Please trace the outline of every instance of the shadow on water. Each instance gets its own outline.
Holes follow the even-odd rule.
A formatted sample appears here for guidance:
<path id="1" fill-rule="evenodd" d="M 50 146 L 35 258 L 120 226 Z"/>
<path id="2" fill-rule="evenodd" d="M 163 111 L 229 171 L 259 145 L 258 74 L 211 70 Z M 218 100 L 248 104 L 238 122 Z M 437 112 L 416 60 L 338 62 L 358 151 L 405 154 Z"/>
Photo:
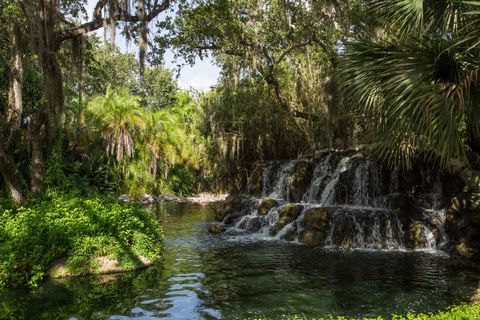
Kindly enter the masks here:
<path id="1" fill-rule="evenodd" d="M 392 313 L 423 312 L 434 311 L 465 300 L 474 288 L 474 282 L 469 280 L 470 275 L 450 268 L 445 255 L 422 252 L 335 251 L 279 242 L 251 242 L 234 241 L 226 236 L 213 236 L 206 233 L 205 223 L 211 220 L 211 210 L 207 207 L 183 204 L 163 204 L 152 208 L 152 213 L 161 221 L 166 235 L 164 264 L 138 272 L 121 275 L 50 281 L 32 290 L 11 290 L 0 292 L 0 318 L 15 319 L 243 319 L 259 315 L 277 318 L 282 315 L 302 313 L 307 316 L 318 316 L 328 314 L 355 316 L 387 315 Z"/>

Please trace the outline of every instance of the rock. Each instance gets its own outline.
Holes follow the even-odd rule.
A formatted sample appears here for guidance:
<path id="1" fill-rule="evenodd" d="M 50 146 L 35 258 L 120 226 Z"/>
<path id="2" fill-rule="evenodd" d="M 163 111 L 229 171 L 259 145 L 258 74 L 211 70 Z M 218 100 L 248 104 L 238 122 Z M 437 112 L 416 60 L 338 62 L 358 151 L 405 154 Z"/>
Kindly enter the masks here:
<path id="1" fill-rule="evenodd" d="M 425 244 L 426 240 L 424 234 L 424 228 L 423 223 L 417 220 L 413 220 L 408 229 L 408 240 L 409 246 L 413 249 L 420 249 L 425 248 L 426 242 Z"/>
<path id="2" fill-rule="evenodd" d="M 261 215 L 265 215 L 273 208 L 278 206 L 279 205 L 278 201 L 275 200 L 270 198 L 264 198 L 258 208 L 258 214 Z"/>
<path id="3" fill-rule="evenodd" d="M 417 204 L 414 198 L 408 195 L 404 194 L 396 194 L 391 196 L 390 196 L 388 200 L 388 204 L 391 209 L 397 216 L 405 229 L 404 230 L 408 229 L 413 220 L 418 219 L 422 216 L 422 210 Z"/>
<path id="4" fill-rule="evenodd" d="M 340 208 L 338 207 L 318 207 L 309 209 L 305 212 L 304 219 L 304 229 L 315 230 L 325 232 L 329 227 L 330 219 L 334 212 Z"/>
<path id="5" fill-rule="evenodd" d="M 154 197 L 150 195 L 146 194 L 141 198 L 140 203 L 142 205 L 146 205 L 151 204 L 155 202 L 156 202 L 156 201 L 155 197 Z"/>
<path id="6" fill-rule="evenodd" d="M 234 195 L 230 195 L 222 202 L 214 205 L 215 219 L 218 221 L 223 221 L 225 217 L 229 214 L 231 214 L 236 211 L 238 211 L 242 209 L 242 205 L 244 202 L 245 198 L 246 197 L 238 194 L 232 194 Z"/>
<path id="7" fill-rule="evenodd" d="M 173 195 L 161 195 L 157 197 L 157 201 L 162 202 L 171 202 L 180 201 L 180 198 L 177 197 Z"/>
<path id="8" fill-rule="evenodd" d="M 470 299 L 471 302 L 480 302 L 480 288 L 476 290 Z"/>
<path id="9" fill-rule="evenodd" d="M 314 246 L 319 246 L 324 244 L 326 236 L 324 233 L 314 230 L 304 230 L 300 233 L 299 238 L 299 242 L 307 245 Z"/>
<path id="10" fill-rule="evenodd" d="M 296 220 L 301 213 L 303 209 L 303 205 L 290 204 L 286 204 L 279 209 L 279 219 L 277 223 L 275 224 L 271 230 L 271 235 L 275 235 L 281 230 L 288 224 Z"/>
<path id="11" fill-rule="evenodd" d="M 126 195 L 122 195 L 120 196 L 119 196 L 118 200 L 119 202 L 128 203 L 132 202 L 132 200 L 130 196 Z"/>
<path id="12" fill-rule="evenodd" d="M 108 274 L 124 272 L 141 269 L 149 266 L 154 263 L 144 256 L 138 256 L 138 258 L 141 263 L 137 268 L 124 268 L 117 259 L 106 256 L 98 256 L 90 259 L 85 266 L 75 272 L 74 272 L 67 267 L 67 260 L 63 258 L 57 261 L 50 269 L 47 273 L 50 278 L 54 279 L 72 277 L 82 275 L 93 275 Z"/>
<path id="13" fill-rule="evenodd" d="M 241 228 L 252 232 L 256 232 L 260 230 L 262 226 L 262 217 L 256 216 L 246 221 L 239 227 Z"/>
<path id="14" fill-rule="evenodd" d="M 339 207 L 318 207 L 309 209 L 305 212 L 304 219 L 304 229 L 301 233 L 299 237 L 299 242 L 309 245 L 316 246 L 323 245 L 325 241 L 330 224 L 330 220 L 335 211 L 339 210 Z"/>
<path id="15" fill-rule="evenodd" d="M 297 225 L 295 222 L 290 229 L 289 228 L 288 232 L 281 238 L 288 241 L 294 241 L 297 237 L 297 232 L 298 230 Z"/>
<path id="16" fill-rule="evenodd" d="M 311 162 L 303 161 L 299 161 L 295 163 L 292 174 L 289 183 L 289 199 L 293 202 L 301 202 L 303 195 L 307 190 L 311 181 L 313 172 L 313 167 Z"/>
<path id="17" fill-rule="evenodd" d="M 225 231 L 225 228 L 223 224 L 215 222 L 217 223 L 210 223 L 208 226 L 208 232 L 212 234 L 217 234 L 221 233 Z"/>

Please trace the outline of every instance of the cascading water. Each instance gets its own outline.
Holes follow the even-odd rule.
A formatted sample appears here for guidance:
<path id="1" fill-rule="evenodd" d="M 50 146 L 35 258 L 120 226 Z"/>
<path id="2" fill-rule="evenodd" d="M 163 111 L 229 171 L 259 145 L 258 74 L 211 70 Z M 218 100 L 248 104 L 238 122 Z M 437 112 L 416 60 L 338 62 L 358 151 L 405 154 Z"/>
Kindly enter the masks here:
<path id="1" fill-rule="evenodd" d="M 357 208 L 351 207 L 347 207 L 337 210 L 330 221 L 330 229 L 326 241 L 326 246 L 335 247 L 386 250 L 404 249 L 403 233 L 401 223 L 395 214 L 389 210 L 385 209 Z"/>
<path id="2" fill-rule="evenodd" d="M 289 179 L 292 173 L 295 163 L 294 161 L 289 161 L 282 165 L 278 170 L 276 174 L 276 178 L 274 182 L 274 187 L 272 191 L 268 196 L 272 198 L 281 199 L 286 199 L 288 202 L 289 192 L 288 187 Z"/>
<path id="3" fill-rule="evenodd" d="M 326 178 L 331 174 L 331 163 L 330 165 L 331 154 L 329 154 L 318 164 L 317 164 L 314 170 L 312 180 L 306 192 L 303 197 L 303 201 L 307 203 L 316 203 L 319 196 L 319 194 L 322 189 L 322 183 L 324 183 Z"/>
<path id="4" fill-rule="evenodd" d="M 348 157 L 344 157 L 339 162 L 337 167 L 334 172 L 331 180 L 326 186 L 324 190 L 322 191 L 320 201 L 319 201 L 323 206 L 327 206 L 331 205 L 335 203 L 335 188 L 337 185 L 339 180 L 340 174 L 348 170 L 350 158 Z"/>
<path id="5" fill-rule="evenodd" d="M 417 249 L 442 249 L 447 245 L 448 239 L 444 227 L 446 216 L 441 208 L 442 190 L 439 178 L 427 172 L 420 173 L 426 182 L 421 192 L 417 192 L 420 205 L 414 212 L 403 211 L 392 205 L 410 196 L 400 193 L 398 172 L 386 169 L 360 154 L 332 153 L 325 154 L 317 161 L 299 161 L 271 162 L 263 165 L 262 180 L 262 196 L 277 200 L 268 210 L 259 214 L 260 199 L 256 200 L 254 205 L 246 209 L 229 224 L 225 222 L 232 220 L 232 215 L 223 221 L 231 230 L 242 230 L 258 239 L 280 239 L 328 247 L 338 247 L 352 249 L 393 250 L 410 248 Z M 304 176 L 307 171 L 309 177 L 298 177 L 297 167 L 302 167 Z M 291 194 L 298 194 L 299 188 L 301 197 L 293 198 Z M 306 185 L 303 190 L 298 180 Z"/>

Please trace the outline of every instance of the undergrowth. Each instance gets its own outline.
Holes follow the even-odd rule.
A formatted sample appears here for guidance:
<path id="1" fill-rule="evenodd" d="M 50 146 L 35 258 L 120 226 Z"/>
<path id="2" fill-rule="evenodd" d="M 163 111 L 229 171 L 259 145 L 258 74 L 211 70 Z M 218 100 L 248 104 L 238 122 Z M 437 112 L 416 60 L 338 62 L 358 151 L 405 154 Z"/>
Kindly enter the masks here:
<path id="1" fill-rule="evenodd" d="M 158 260 L 161 256 L 163 235 L 160 225 L 144 210 L 135 204 L 119 204 L 115 200 L 99 196 L 83 197 L 53 193 L 41 199 L 36 199 L 24 206 L 14 207 L 6 202 L 0 203 L 0 287 L 34 286 L 48 275 L 49 270 L 58 260 L 63 259 L 70 274 L 81 275 L 95 271 L 95 257 L 104 256 L 117 260 L 122 268 L 130 270 L 143 266 L 140 256 L 152 261 Z"/>

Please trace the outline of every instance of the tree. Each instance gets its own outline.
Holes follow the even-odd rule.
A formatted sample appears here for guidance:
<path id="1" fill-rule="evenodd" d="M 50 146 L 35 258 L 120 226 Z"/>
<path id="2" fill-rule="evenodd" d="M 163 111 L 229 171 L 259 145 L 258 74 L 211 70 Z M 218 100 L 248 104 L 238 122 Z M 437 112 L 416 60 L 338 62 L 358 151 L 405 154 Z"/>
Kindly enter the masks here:
<path id="1" fill-rule="evenodd" d="M 408 168 L 420 157 L 439 162 L 443 168 L 450 168 L 454 160 L 466 160 L 468 150 L 479 151 L 480 123 L 480 92 L 479 73 L 480 63 L 479 39 L 480 17 L 478 13 L 479 1 L 465 1 L 443 0 L 434 1 L 418 0 L 395 1 L 391 0 L 373 0 L 368 3 L 372 14 L 383 16 L 388 23 L 384 27 L 383 35 L 375 39 L 358 39 L 348 44 L 343 62 L 344 93 L 349 97 L 349 103 L 364 117 L 365 139 L 382 158 L 395 165 Z"/>
<path id="2" fill-rule="evenodd" d="M 75 23 L 71 17 L 76 18 L 85 13 L 85 2 L 66 0 L 62 1 L 46 0 L 22 0 L 14 2 L 5 2 L 11 6 L 21 9 L 20 14 L 13 23 L 18 25 L 24 21 L 25 30 L 23 32 L 24 38 L 28 40 L 31 51 L 37 57 L 42 75 L 43 91 L 43 97 L 35 108 L 35 113 L 31 118 L 31 162 L 30 185 L 31 191 L 35 194 L 41 191 L 43 183 L 45 167 L 45 160 L 47 156 L 56 157 L 53 146 L 58 143 L 61 132 L 64 107 L 63 73 L 59 61 L 59 54 L 64 42 L 77 39 L 95 30 L 109 25 L 113 36 L 117 27 L 117 23 L 122 22 L 128 25 L 136 25 L 138 32 L 133 33 L 139 36 L 141 62 L 140 67 L 144 66 L 145 50 L 146 50 L 147 24 L 170 6 L 170 0 L 158 1 L 139 0 L 133 1 L 117 1 L 97 0 L 92 19 L 82 24 Z M 13 99 L 15 105 L 10 105 L 9 111 L 22 109 L 20 99 Z M 16 164 L 12 163 L 10 168 L 14 168 Z M 18 89 L 21 85 L 13 85 Z M 17 82 L 22 79 L 17 77 Z M 17 97 L 22 95 L 17 93 Z"/>

